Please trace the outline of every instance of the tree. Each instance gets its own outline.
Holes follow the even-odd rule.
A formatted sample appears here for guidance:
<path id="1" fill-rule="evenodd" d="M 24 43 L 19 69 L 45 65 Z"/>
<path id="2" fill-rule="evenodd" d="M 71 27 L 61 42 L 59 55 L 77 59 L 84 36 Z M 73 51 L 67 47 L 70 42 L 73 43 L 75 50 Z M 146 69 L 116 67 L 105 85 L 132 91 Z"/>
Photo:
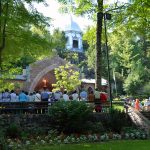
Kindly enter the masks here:
<path id="1" fill-rule="evenodd" d="M 102 28 L 103 12 L 103 0 L 90 1 L 88 0 L 76 0 L 72 1 L 68 0 L 58 0 L 58 2 L 60 2 L 66 5 L 66 4 L 71 3 L 71 7 L 72 5 L 73 9 L 70 9 L 76 12 L 74 13 L 82 15 L 87 14 L 89 15 L 96 14 L 97 21 L 96 24 L 97 24 L 96 29 L 96 42 L 95 65 L 95 76 L 96 82 L 95 86 L 100 89 L 101 89 L 101 82 L 102 62 L 101 42 Z M 76 5 L 73 4 L 75 3 Z"/>
<path id="2" fill-rule="evenodd" d="M 89 46 L 85 53 L 87 57 L 87 63 L 89 68 L 91 69 L 95 69 L 95 59 L 96 55 L 95 57 L 96 47 L 95 48 L 96 40 L 96 36 L 95 31 L 96 33 L 96 27 L 94 26 L 90 26 L 92 27 L 89 27 L 85 33 L 83 35 L 83 40 L 85 40 L 87 42 Z M 102 44 L 101 49 L 102 53 L 101 60 L 102 58 L 102 63 L 101 68 L 102 66 L 102 71 L 101 73 L 102 77 L 103 77 L 107 78 L 107 69 L 106 65 L 107 66 L 106 56 L 105 47 L 104 36 L 102 33 Z"/>
<path id="3" fill-rule="evenodd" d="M 70 64 L 66 64 L 65 66 L 61 66 L 55 69 L 54 71 L 56 79 L 56 84 L 53 84 L 54 90 L 60 90 L 62 88 L 67 90 L 68 91 L 72 91 L 76 89 L 81 83 L 81 81 L 79 79 L 79 72 L 74 70 L 72 65 Z"/>
<path id="4" fill-rule="evenodd" d="M 123 78 L 122 83 L 123 86 L 125 91 L 129 94 L 134 94 L 139 92 L 139 89 L 142 93 L 142 88 L 148 83 L 150 74 L 150 70 L 149 65 L 150 67 L 149 46 L 148 47 L 149 39 L 149 31 L 148 33 L 149 26 L 148 22 L 149 18 L 149 14 L 148 1 L 134 0 L 128 5 L 129 6 L 124 8 L 126 9 L 119 10 L 115 12 L 113 12 L 113 17 L 110 25 L 109 26 L 112 32 L 109 35 L 109 43 L 111 51 L 111 64 L 112 68 L 114 68 L 116 73 L 118 76 Z"/>
<path id="5" fill-rule="evenodd" d="M 65 36 L 65 33 L 64 32 L 59 30 L 60 29 L 55 29 L 53 32 L 51 39 L 52 43 L 52 48 L 56 50 L 57 54 L 61 57 L 64 58 L 64 57 L 66 50 L 66 44 L 67 40 Z"/>
<path id="6" fill-rule="evenodd" d="M 112 19 L 108 24 L 107 28 L 111 31 L 108 35 L 108 39 L 110 51 L 110 57 L 111 67 L 115 72 L 115 73 L 117 80 L 117 85 L 119 85 L 118 90 L 123 89 L 124 86 L 124 90 L 128 93 L 133 94 L 143 87 L 144 86 L 147 87 L 147 85 L 145 85 L 149 80 L 149 76 L 150 70 L 149 66 L 150 63 L 148 42 L 149 40 L 148 24 L 147 20 L 149 19 L 149 9 L 147 9 L 148 5 L 147 1 L 143 1 L 142 6 L 144 7 L 140 8 L 138 7 L 141 5 L 141 1 L 137 0 L 130 4 L 118 5 L 117 4 L 116 10 L 112 8 Z M 88 62 L 90 64 L 90 68 L 94 66 L 94 62 L 95 56 L 94 57 L 93 52 L 95 49 L 95 44 L 96 38 L 94 35 L 94 33 L 96 29 L 95 27 L 90 27 L 92 28 L 88 28 L 87 32 L 83 35 L 84 40 L 87 40 L 89 47 L 87 52 Z M 143 36 L 146 37 L 146 41 L 144 45 Z M 102 49 L 102 57 L 103 55 L 103 47 Z M 103 65 L 105 61 L 102 59 Z M 104 71 L 104 67 L 103 69 L 102 74 Z M 135 23 L 138 22 L 139 24 Z M 146 49 L 146 54 L 145 52 Z M 136 67 L 139 66 L 141 67 Z"/>
<path id="7" fill-rule="evenodd" d="M 0 66 L 2 70 L 2 62 L 5 60 L 9 60 L 9 57 L 16 57 L 16 55 L 23 55 L 27 53 L 38 54 L 45 51 L 50 50 L 50 45 L 49 41 L 45 38 L 48 33 L 46 29 L 49 25 L 49 19 L 45 17 L 34 8 L 32 3 L 35 2 L 44 2 L 44 0 L 14 0 L 1 0 L 0 3 Z M 39 32 L 34 32 L 35 27 Z"/>

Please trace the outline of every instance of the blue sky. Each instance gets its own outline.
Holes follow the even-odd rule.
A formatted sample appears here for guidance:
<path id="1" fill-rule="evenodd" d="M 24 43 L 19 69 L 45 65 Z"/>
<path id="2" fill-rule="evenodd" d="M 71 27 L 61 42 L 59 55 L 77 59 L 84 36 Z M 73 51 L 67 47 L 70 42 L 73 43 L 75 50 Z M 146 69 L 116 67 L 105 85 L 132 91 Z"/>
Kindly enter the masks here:
<path id="1" fill-rule="evenodd" d="M 38 10 L 38 11 L 43 13 L 44 15 L 52 18 L 53 20 L 52 19 L 53 28 L 59 28 L 63 30 L 67 24 L 67 19 L 68 21 L 69 17 L 67 14 L 61 14 L 58 12 L 58 8 L 59 10 L 60 4 L 56 1 L 58 0 L 46 0 L 47 4 L 48 2 L 48 7 L 46 7 L 42 4 L 36 4 L 35 6 Z M 79 25 L 82 30 L 84 30 L 88 25 L 92 25 L 92 21 L 91 21 L 86 18 L 78 17 L 74 16 L 73 18 Z M 112 3 L 112 2 L 116 2 L 117 0 L 107 0 L 107 2 Z M 127 0 L 118 0 L 118 1 L 127 2 Z M 52 31 L 52 28 L 51 29 Z"/>

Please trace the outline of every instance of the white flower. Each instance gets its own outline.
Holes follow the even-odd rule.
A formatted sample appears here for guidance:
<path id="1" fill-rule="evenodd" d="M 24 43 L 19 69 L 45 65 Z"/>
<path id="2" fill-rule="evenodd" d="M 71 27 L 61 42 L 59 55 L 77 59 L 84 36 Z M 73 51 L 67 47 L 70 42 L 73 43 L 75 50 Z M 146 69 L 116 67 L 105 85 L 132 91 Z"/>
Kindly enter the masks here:
<path id="1" fill-rule="evenodd" d="M 64 140 L 65 145 L 66 144 L 70 143 L 69 142 L 67 138 L 65 139 Z"/>
<path id="2" fill-rule="evenodd" d="M 49 140 L 49 143 L 52 144 L 53 142 L 53 140 Z"/>
<path id="3" fill-rule="evenodd" d="M 25 144 L 28 145 L 30 145 L 30 141 L 27 140 Z"/>
<path id="4" fill-rule="evenodd" d="M 76 142 L 80 142 L 80 138 L 78 138 L 77 137 Z"/>
<path id="5" fill-rule="evenodd" d="M 45 144 L 46 142 L 43 140 L 41 140 L 41 144 Z"/>
<path id="6" fill-rule="evenodd" d="M 100 136 L 101 141 L 104 141 L 105 139 L 105 135 L 101 135 L 103 136 Z"/>
<path id="7" fill-rule="evenodd" d="M 127 133 L 125 133 L 125 138 L 128 139 L 129 138 L 129 134 Z"/>

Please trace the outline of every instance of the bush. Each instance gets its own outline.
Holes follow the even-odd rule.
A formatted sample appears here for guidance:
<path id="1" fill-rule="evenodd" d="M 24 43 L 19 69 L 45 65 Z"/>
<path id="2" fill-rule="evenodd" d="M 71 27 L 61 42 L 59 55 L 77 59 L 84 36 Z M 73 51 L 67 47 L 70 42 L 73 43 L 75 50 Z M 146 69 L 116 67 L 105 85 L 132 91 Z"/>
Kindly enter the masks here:
<path id="1" fill-rule="evenodd" d="M 90 107 L 89 108 L 85 102 L 71 101 L 66 102 L 64 101 L 59 101 L 55 103 L 49 108 L 49 109 L 48 113 L 51 119 L 51 124 L 54 129 L 56 129 L 61 132 L 62 131 L 68 133 L 83 132 L 86 130 L 88 130 L 88 127 L 87 129 L 89 119 L 92 113 L 92 109 Z"/>
<path id="2" fill-rule="evenodd" d="M 94 133 L 104 133 L 105 131 L 104 127 L 102 123 L 103 122 L 93 122 L 89 121 L 88 126 L 89 131 L 93 134 Z"/>
<path id="3" fill-rule="evenodd" d="M 120 133 L 123 127 L 131 126 L 131 122 L 127 116 L 126 116 L 125 112 L 121 111 L 117 109 L 111 109 L 110 112 L 109 118 L 108 118 L 103 122 L 102 122 L 104 126 L 105 127 L 110 130 L 114 132 Z"/>
<path id="4" fill-rule="evenodd" d="M 4 130 L 0 129 L 0 150 L 3 150 L 7 149 L 7 146 L 5 137 Z"/>
<path id="5" fill-rule="evenodd" d="M 19 138 L 21 135 L 21 130 L 19 126 L 14 123 L 10 124 L 10 125 L 6 130 L 6 136 L 10 137 L 11 138 Z"/>

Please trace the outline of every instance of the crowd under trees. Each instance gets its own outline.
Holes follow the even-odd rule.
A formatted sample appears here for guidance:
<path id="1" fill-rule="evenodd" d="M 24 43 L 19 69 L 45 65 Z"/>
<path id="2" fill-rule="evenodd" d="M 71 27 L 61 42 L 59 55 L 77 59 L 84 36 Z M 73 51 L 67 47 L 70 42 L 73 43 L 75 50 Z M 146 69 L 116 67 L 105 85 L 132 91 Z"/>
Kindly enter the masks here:
<path id="1" fill-rule="evenodd" d="M 0 75 L 1 73 L 0 85 L 4 82 L 3 78 L 8 78 L 8 75 L 21 74 L 22 68 L 33 62 L 48 56 L 52 56 L 56 54 L 63 58 L 70 60 L 69 57 L 74 59 L 74 61 L 83 71 L 95 70 L 95 76 L 97 83 L 101 83 L 101 77 L 107 78 L 107 65 L 105 41 L 103 19 L 103 15 L 107 10 L 112 16 L 111 20 L 107 21 L 107 28 L 110 62 L 110 68 L 111 82 L 117 85 L 117 89 L 114 92 L 118 94 L 148 94 L 150 89 L 150 53 L 149 24 L 150 18 L 149 14 L 150 12 L 148 0 L 133 0 L 128 3 L 115 3 L 111 5 L 104 5 L 102 0 L 91 1 L 87 0 L 75 0 L 70 2 L 69 0 L 56 0 L 63 4 L 63 12 L 67 12 L 66 5 L 74 14 L 81 15 L 86 15 L 95 22 L 93 26 L 89 26 L 83 35 L 85 47 L 85 52 L 86 58 L 81 61 L 78 61 L 78 54 L 73 54 L 66 51 L 65 46 L 66 41 L 64 32 L 57 29 L 55 29 L 53 33 L 50 33 L 49 28 L 51 28 L 51 19 L 46 17 L 45 17 L 34 8 L 33 2 L 41 3 L 45 3 L 44 0 L 0 0 Z"/>

